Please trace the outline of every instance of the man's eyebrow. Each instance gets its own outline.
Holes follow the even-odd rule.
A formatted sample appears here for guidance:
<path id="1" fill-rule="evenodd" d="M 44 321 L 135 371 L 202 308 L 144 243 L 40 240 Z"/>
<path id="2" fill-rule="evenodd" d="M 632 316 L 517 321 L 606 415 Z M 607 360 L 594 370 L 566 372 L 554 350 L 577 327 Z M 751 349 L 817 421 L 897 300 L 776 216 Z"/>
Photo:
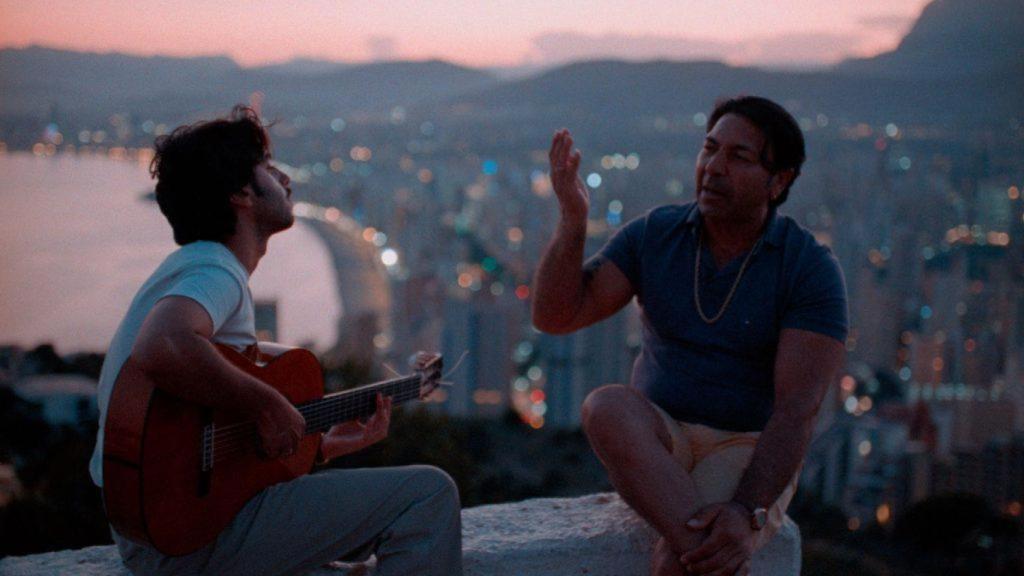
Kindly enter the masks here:
<path id="1" fill-rule="evenodd" d="M 752 147 L 741 143 L 731 146 L 741 151 L 748 152 L 752 154 L 758 155 L 760 153 Z M 705 137 L 705 143 L 710 143 L 716 146 L 720 146 L 720 143 L 711 136 L 709 135 Z"/>

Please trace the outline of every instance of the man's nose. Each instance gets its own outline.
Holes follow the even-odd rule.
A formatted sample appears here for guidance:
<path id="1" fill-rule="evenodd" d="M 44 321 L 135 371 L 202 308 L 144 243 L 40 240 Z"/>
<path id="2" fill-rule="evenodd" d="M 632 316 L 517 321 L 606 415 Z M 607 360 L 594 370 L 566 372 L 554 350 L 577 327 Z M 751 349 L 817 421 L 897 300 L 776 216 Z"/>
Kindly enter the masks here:
<path id="1" fill-rule="evenodd" d="M 721 152 L 716 152 L 709 157 L 705 166 L 705 171 L 717 175 L 723 175 L 727 172 L 727 168 L 724 156 Z"/>

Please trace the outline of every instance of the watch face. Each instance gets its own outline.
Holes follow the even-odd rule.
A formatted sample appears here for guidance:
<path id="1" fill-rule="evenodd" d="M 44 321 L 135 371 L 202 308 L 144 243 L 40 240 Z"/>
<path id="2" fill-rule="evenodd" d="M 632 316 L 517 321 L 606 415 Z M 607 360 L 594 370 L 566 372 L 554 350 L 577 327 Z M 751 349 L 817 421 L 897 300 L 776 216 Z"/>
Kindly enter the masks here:
<path id="1" fill-rule="evenodd" d="M 767 521 L 767 510 L 764 508 L 756 508 L 751 515 L 751 524 L 753 529 L 758 530 L 762 529 L 766 525 Z"/>

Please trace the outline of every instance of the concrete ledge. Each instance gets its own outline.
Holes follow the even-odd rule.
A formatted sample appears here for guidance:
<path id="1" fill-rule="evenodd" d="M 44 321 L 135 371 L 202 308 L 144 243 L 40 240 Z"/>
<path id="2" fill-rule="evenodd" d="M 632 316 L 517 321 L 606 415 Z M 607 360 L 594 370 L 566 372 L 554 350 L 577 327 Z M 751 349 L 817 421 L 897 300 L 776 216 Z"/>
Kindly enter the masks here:
<path id="1" fill-rule="evenodd" d="M 464 538 L 463 543 L 466 576 L 562 576 L 573 575 L 604 576 L 648 576 L 648 557 L 657 535 L 614 494 L 595 494 L 577 498 L 537 499 L 514 503 L 463 509 Z M 114 546 L 99 546 L 77 550 L 0 559 L 0 576 L 102 575 L 128 576 Z M 801 549 L 798 527 L 787 517 L 780 532 L 755 556 L 751 572 L 753 576 L 798 576 L 800 572 Z M 321 568 L 313 576 L 335 576 L 364 573 L 360 568 L 337 566 Z"/>
<path id="2" fill-rule="evenodd" d="M 649 555 L 656 540 L 656 533 L 615 494 L 611 493 L 564 499 L 535 499 L 518 503 L 476 507 L 463 511 L 464 533 L 463 545 L 466 576 L 564 576 L 585 574 L 589 576 L 649 576 Z M 752 576 L 798 576 L 800 572 L 801 549 L 799 528 L 788 517 L 774 538 L 756 554 L 751 569 Z"/>

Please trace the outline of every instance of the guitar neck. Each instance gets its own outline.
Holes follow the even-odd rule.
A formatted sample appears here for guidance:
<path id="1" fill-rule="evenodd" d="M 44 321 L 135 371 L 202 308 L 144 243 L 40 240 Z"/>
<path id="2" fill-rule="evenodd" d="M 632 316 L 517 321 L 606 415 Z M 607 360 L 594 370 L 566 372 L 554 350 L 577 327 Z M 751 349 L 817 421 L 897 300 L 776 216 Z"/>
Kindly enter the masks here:
<path id="1" fill-rule="evenodd" d="M 376 397 L 378 393 L 391 398 L 394 406 L 419 398 L 421 378 L 418 374 L 363 386 L 327 395 L 320 399 L 301 404 L 296 407 L 306 419 L 306 433 L 309 434 L 326 431 L 336 424 L 370 416 L 376 412 Z"/>

